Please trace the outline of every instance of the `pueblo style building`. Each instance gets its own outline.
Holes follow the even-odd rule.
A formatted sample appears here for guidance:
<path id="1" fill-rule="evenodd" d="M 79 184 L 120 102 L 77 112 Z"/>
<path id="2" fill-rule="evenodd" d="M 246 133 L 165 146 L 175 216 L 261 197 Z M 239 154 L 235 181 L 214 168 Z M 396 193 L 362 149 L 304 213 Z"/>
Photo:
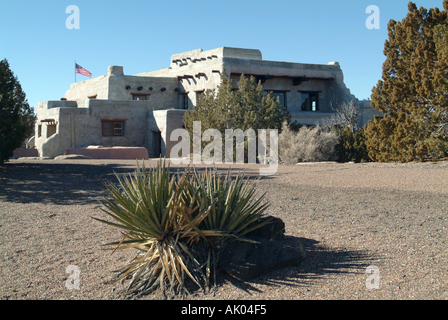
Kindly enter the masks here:
<path id="1" fill-rule="evenodd" d="M 331 62 L 327 64 L 306 64 L 263 60 L 260 50 L 222 47 L 206 51 L 199 49 L 177 54 L 171 56 L 170 67 L 150 72 L 145 72 L 134 75 L 125 75 L 122 66 L 109 66 L 105 75 L 72 84 L 62 100 L 39 102 L 36 107 L 37 119 L 35 133 L 35 144 L 40 157 L 53 157 L 64 154 L 68 149 L 82 148 L 138 147 L 147 149 L 149 157 L 167 156 L 172 146 L 178 142 L 169 142 L 170 133 L 175 129 L 182 128 L 184 111 L 195 106 L 201 93 L 208 89 L 214 89 L 220 84 L 221 74 L 225 71 L 236 86 L 241 74 L 254 77 L 261 82 L 266 91 L 273 91 L 274 95 L 279 97 L 283 107 L 291 113 L 292 120 L 307 125 L 314 125 L 330 115 L 333 111 L 330 107 L 330 102 L 336 103 L 355 99 L 363 111 L 362 126 L 378 112 L 372 109 L 369 101 L 358 101 L 344 84 L 342 71 L 338 62 Z"/>

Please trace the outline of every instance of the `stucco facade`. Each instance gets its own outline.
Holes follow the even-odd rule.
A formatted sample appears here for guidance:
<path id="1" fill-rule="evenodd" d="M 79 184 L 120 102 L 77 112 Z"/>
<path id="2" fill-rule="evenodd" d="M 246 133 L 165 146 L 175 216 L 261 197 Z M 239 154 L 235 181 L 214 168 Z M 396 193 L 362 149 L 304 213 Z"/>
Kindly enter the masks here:
<path id="1" fill-rule="evenodd" d="M 133 75 L 125 75 L 122 66 L 110 66 L 106 75 L 72 84 L 61 101 L 47 101 L 38 103 L 36 107 L 37 116 L 35 142 L 40 156 L 53 157 L 63 154 L 68 148 L 79 148 L 91 145 L 146 147 L 150 157 L 167 156 L 175 142 L 170 142 L 169 137 L 172 130 L 183 127 L 182 119 L 185 109 L 193 107 L 197 103 L 199 95 L 207 89 L 215 89 L 219 84 L 224 70 L 236 87 L 241 74 L 254 77 L 261 82 L 266 91 L 274 91 L 275 95 L 280 97 L 282 104 L 292 114 L 292 120 L 304 124 L 314 124 L 331 114 L 330 102 L 336 103 L 356 99 L 345 85 L 341 68 L 337 62 L 331 62 L 327 65 L 294 63 L 263 60 L 260 50 L 223 47 L 206 51 L 199 49 L 177 54 L 171 56 L 170 67 L 151 72 L 146 72 Z M 361 102 L 365 117 L 361 122 L 366 123 L 375 113 L 368 102 Z"/>

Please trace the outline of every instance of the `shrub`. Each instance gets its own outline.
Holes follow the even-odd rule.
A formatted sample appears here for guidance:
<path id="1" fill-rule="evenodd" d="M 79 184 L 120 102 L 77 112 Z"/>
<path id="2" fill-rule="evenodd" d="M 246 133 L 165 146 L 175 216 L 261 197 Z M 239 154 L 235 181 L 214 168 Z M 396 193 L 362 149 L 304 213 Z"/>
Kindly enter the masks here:
<path id="1" fill-rule="evenodd" d="M 334 128 L 335 132 L 339 135 L 339 142 L 336 147 L 338 159 L 339 162 L 348 162 L 352 161 L 357 163 L 367 161 L 371 161 L 370 157 L 369 159 L 366 143 L 366 139 L 364 133 L 364 127 L 353 133 L 349 126 L 346 126 L 344 129 L 337 127 Z"/>
<path id="2" fill-rule="evenodd" d="M 187 276 L 199 287 L 208 286 L 212 266 L 216 265 L 217 257 L 222 244 L 228 239 L 245 240 L 244 235 L 248 232 L 262 226 L 268 222 L 256 223 L 266 209 L 268 204 L 262 204 L 263 196 L 254 201 L 255 186 L 239 174 L 234 180 L 229 173 L 225 178 L 220 177 L 216 172 L 207 171 L 201 174 L 188 169 L 181 175 L 171 175 L 169 167 L 160 161 L 158 167 L 147 170 L 138 168 L 133 174 L 121 176 L 117 175 L 119 186 L 105 182 L 108 197 L 103 200 L 104 210 L 116 222 L 93 218 L 104 223 L 125 230 L 123 240 L 105 245 L 115 246 L 115 250 L 133 248 L 140 250 L 140 254 L 129 263 L 118 271 L 118 279 L 123 281 L 130 277 L 130 281 L 123 291 L 132 294 L 143 294 L 161 288 L 165 296 L 167 288 L 173 294 L 188 292 L 185 283 Z M 207 263 L 200 262 L 192 248 L 198 246 L 208 251 Z M 206 265 L 205 273 L 202 265 Z"/>
<path id="3" fill-rule="evenodd" d="M 305 162 L 328 161 L 336 160 L 335 148 L 338 143 L 338 135 L 333 131 L 323 130 L 320 126 L 310 127 L 301 127 L 297 133 L 294 132 L 284 123 L 281 134 L 279 136 L 279 159 L 280 163 L 290 165 L 300 162 Z"/>

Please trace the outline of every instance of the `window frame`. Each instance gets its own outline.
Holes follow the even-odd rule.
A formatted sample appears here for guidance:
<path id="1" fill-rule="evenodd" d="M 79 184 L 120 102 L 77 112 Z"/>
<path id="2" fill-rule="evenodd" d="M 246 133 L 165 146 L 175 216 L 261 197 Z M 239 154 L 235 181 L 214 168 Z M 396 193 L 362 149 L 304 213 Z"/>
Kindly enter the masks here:
<path id="1" fill-rule="evenodd" d="M 301 95 L 301 103 L 300 110 L 303 112 L 318 112 L 320 108 L 319 103 L 319 94 L 322 92 L 320 91 L 298 91 Z M 313 110 L 312 108 L 312 104 L 311 102 L 310 109 L 311 110 L 304 110 L 303 107 L 304 102 L 302 99 L 302 94 L 315 95 L 316 97 L 316 110 Z"/>
<path id="2" fill-rule="evenodd" d="M 196 90 L 194 91 L 196 95 L 196 103 L 198 103 L 201 96 L 201 95 L 205 93 L 205 89 L 199 89 L 201 90 Z"/>
<path id="3" fill-rule="evenodd" d="M 287 107 L 287 93 L 292 91 L 288 90 L 269 90 L 265 89 L 264 91 L 266 95 L 270 92 L 272 92 L 274 96 L 274 101 L 275 101 L 277 97 L 275 96 L 276 92 L 277 94 L 280 93 L 284 95 L 284 101 L 283 106 L 280 106 L 280 109 L 283 110 L 288 110 Z"/>
<path id="4" fill-rule="evenodd" d="M 189 100 L 188 93 L 181 93 L 181 109 L 184 110 L 188 110 L 189 104 Z"/>
<path id="5" fill-rule="evenodd" d="M 131 93 L 132 97 L 132 100 L 135 101 L 149 101 L 149 98 L 151 94 L 139 93 Z M 146 97 L 143 99 L 137 99 L 139 100 L 134 99 L 137 97 Z"/>
<path id="6" fill-rule="evenodd" d="M 103 137 L 112 137 L 116 136 L 117 137 L 124 136 L 125 134 L 125 121 L 126 123 L 127 119 L 99 119 L 101 120 L 102 134 Z M 106 123 L 111 123 L 111 129 L 112 133 L 110 134 L 105 134 L 105 129 L 104 124 Z M 115 134 L 115 129 L 121 129 L 121 134 Z M 115 125 L 117 124 L 121 124 L 121 128 L 116 128 Z"/>
<path id="7" fill-rule="evenodd" d="M 280 107 L 280 109 L 288 110 L 287 107 L 287 92 L 291 92 L 288 90 L 270 90 L 272 91 L 274 95 L 274 97 L 275 101 L 277 97 L 275 96 L 276 92 L 277 94 L 279 93 L 283 94 L 284 97 L 283 102 L 284 100 L 283 106 Z"/>

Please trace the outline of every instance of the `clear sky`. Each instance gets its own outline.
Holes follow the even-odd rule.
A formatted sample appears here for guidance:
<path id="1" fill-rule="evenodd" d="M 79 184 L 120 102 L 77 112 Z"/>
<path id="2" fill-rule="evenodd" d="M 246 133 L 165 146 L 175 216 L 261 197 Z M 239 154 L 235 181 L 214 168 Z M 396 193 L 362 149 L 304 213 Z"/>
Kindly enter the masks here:
<path id="1" fill-rule="evenodd" d="M 370 98 L 372 88 L 381 77 L 382 65 L 385 59 L 383 53 L 384 43 L 387 38 L 387 25 L 390 19 L 400 21 L 406 16 L 408 0 L 316 0 L 312 1 L 292 0 L 224 0 L 165 0 L 161 1 L 149 0 L 67 0 L 0 0 L 0 60 L 7 58 L 12 70 L 19 80 L 31 106 L 35 106 L 38 101 L 57 100 L 63 97 L 74 81 L 74 61 L 92 73 L 94 77 L 106 74 L 109 65 L 119 65 L 124 67 L 124 73 L 128 75 L 170 67 L 170 55 L 200 48 L 208 50 L 224 46 L 260 49 L 265 60 L 322 64 L 338 60 L 343 71 L 346 85 L 358 99 Z M 80 29 L 70 29 L 66 28 L 66 21 L 70 14 L 65 11 L 70 4 L 79 7 Z M 365 24 L 371 13 L 366 13 L 366 9 L 370 4 L 379 7 L 380 29 L 368 29 Z M 416 0 L 417 7 L 443 8 L 442 0 Z M 77 81 L 89 79 L 77 73 Z"/>

